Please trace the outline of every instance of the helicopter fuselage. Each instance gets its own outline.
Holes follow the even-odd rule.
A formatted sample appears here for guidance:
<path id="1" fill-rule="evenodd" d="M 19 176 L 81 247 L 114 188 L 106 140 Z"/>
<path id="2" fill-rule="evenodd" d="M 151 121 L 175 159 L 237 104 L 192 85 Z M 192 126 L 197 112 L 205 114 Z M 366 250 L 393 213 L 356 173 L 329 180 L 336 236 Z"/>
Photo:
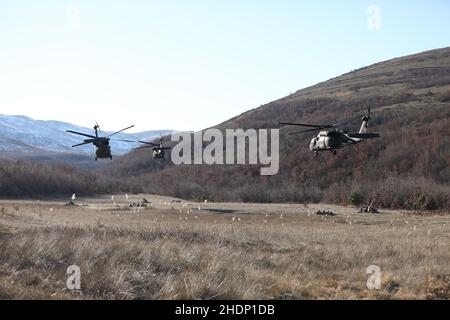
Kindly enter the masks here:
<path id="1" fill-rule="evenodd" d="M 112 159 L 111 147 L 110 147 L 109 143 L 110 139 L 108 138 L 101 138 L 97 141 L 96 141 L 93 143 L 96 148 L 96 160 L 99 159 L 105 159 L 107 158 Z"/>
<path id="2" fill-rule="evenodd" d="M 346 133 L 338 131 L 333 130 L 331 131 L 322 131 L 315 137 L 311 140 L 309 148 L 312 152 L 316 153 L 320 151 L 333 151 L 344 147 L 350 144 L 355 144 L 360 142 L 360 139 L 351 139 Z"/>
<path id="3" fill-rule="evenodd" d="M 163 149 L 159 148 L 154 148 L 153 151 L 153 158 L 156 159 L 163 159 L 165 158 L 165 154 Z"/>

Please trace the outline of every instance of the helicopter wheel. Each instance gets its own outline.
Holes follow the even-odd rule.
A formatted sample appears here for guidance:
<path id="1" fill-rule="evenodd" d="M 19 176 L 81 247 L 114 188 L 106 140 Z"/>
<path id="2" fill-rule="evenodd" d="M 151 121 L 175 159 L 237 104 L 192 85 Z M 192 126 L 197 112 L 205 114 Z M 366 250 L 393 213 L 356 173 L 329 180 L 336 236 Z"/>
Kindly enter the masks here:
<path id="1" fill-rule="evenodd" d="M 98 158 L 96 156 L 95 161 L 98 161 Z"/>
<path id="2" fill-rule="evenodd" d="M 318 151 L 314 151 L 314 153 L 313 153 L 315 158 L 318 157 Z"/>
<path id="3" fill-rule="evenodd" d="M 332 153 L 335 157 L 337 153 L 336 150 L 332 150 Z"/>
<path id="4" fill-rule="evenodd" d="M 110 156 L 110 160 L 114 159 L 112 158 L 114 157 Z"/>

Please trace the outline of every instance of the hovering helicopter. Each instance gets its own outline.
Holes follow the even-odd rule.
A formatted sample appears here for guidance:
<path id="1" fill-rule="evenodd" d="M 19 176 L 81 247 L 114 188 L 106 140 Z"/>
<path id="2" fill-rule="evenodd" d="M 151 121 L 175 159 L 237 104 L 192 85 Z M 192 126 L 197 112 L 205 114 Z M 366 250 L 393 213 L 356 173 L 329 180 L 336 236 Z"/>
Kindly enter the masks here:
<path id="1" fill-rule="evenodd" d="M 172 149 L 169 147 L 164 147 L 163 143 L 163 139 L 161 138 L 159 142 L 159 145 L 154 143 L 143 141 L 139 141 L 137 142 L 147 145 L 136 149 L 141 149 L 152 148 L 153 152 L 153 158 L 156 159 L 165 159 L 165 151 Z"/>
<path id="2" fill-rule="evenodd" d="M 355 145 L 367 139 L 371 139 L 380 137 L 379 133 L 367 133 L 368 123 L 371 118 L 371 109 L 369 108 L 367 114 L 362 117 L 362 124 L 358 133 L 348 133 L 350 132 L 334 129 L 337 127 L 345 123 L 350 122 L 361 117 L 359 116 L 345 120 L 335 124 L 323 125 L 319 125 L 296 123 L 281 122 L 280 125 L 287 125 L 308 127 L 313 128 L 289 133 L 289 135 L 294 135 L 309 132 L 318 131 L 320 130 L 319 134 L 311 140 L 309 148 L 314 154 L 316 158 L 321 151 L 330 151 L 336 156 L 336 150 L 346 146 Z M 324 129 L 330 129 L 328 130 L 322 130 Z"/>
<path id="3" fill-rule="evenodd" d="M 99 134 L 100 130 L 100 126 L 97 124 L 94 126 L 95 136 L 74 131 L 68 129 L 66 132 L 82 136 L 89 138 L 90 139 L 85 139 L 82 143 L 71 146 L 76 147 L 92 143 L 96 148 L 96 155 L 95 160 L 109 158 L 112 160 L 112 156 L 110 144 L 111 137 L 117 134 L 134 127 L 134 125 L 113 133 L 109 135 L 104 137 L 100 137 Z M 119 141 L 128 142 L 132 142 L 134 141 L 122 140 L 116 140 Z"/>

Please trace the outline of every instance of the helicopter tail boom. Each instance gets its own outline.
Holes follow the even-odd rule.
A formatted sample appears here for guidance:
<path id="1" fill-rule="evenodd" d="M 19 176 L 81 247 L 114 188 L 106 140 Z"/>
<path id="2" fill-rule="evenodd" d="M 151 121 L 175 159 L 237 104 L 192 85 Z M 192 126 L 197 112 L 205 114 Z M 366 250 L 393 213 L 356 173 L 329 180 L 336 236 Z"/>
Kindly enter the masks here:
<path id="1" fill-rule="evenodd" d="M 347 135 L 351 138 L 358 139 L 369 139 L 378 138 L 381 136 L 377 133 L 355 133 L 353 134 L 349 134 Z"/>
<path id="2" fill-rule="evenodd" d="M 368 123 L 371 118 L 370 117 L 371 113 L 371 109 L 369 106 L 368 111 L 369 112 L 365 115 L 364 115 L 362 119 L 363 121 L 362 125 L 360 129 L 359 133 L 362 134 L 367 132 L 368 124 Z"/>

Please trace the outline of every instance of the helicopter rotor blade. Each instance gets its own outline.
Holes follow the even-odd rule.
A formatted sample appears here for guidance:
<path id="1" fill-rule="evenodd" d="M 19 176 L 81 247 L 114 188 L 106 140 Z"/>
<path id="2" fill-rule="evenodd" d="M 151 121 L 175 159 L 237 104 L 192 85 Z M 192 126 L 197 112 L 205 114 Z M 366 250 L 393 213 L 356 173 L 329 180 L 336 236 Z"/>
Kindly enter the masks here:
<path id="1" fill-rule="evenodd" d="M 95 139 L 97 138 L 94 136 L 82 133 L 70 130 L 67 130 L 66 132 L 74 134 L 83 136 Z"/>
<path id="2" fill-rule="evenodd" d="M 123 142 L 134 143 L 137 141 L 130 140 L 119 139 L 115 140 L 111 140 L 111 141 L 118 142 Z"/>
<path id="3" fill-rule="evenodd" d="M 108 137 L 110 137 L 117 134 L 129 129 L 133 128 L 135 126 L 133 125 L 131 126 L 126 128 L 119 131 L 113 133 L 107 136 Z"/>
<path id="4" fill-rule="evenodd" d="M 78 144 L 72 146 L 72 147 L 76 147 L 85 145 L 93 143 L 95 140 L 89 141 L 86 140 L 85 142 Z"/>
<path id="5" fill-rule="evenodd" d="M 294 135 L 303 133 L 316 131 L 328 128 L 329 127 L 320 127 L 312 129 L 311 129 L 299 131 L 289 133 L 289 135 Z"/>
<path id="6" fill-rule="evenodd" d="M 332 127 L 334 127 L 350 122 L 354 120 L 362 118 L 361 117 L 361 115 L 359 115 L 354 117 L 353 117 L 339 122 L 332 125 Z"/>
<path id="7" fill-rule="evenodd" d="M 355 120 L 361 118 L 361 115 L 356 116 L 330 125 L 323 125 L 305 124 L 301 123 L 283 122 L 279 122 L 280 125 L 285 125 L 300 126 L 313 128 L 314 129 L 303 130 L 289 133 L 289 135 L 294 135 L 309 132 L 316 131 L 324 129 L 331 129 Z M 364 115 L 362 116 L 364 117 L 368 117 L 370 120 L 371 111 L 371 107 L 368 108 L 368 113 Z M 351 139 L 351 143 L 356 141 Z"/>
<path id="8" fill-rule="evenodd" d="M 304 126 L 304 127 L 319 128 L 330 128 L 334 125 L 317 125 L 307 124 L 297 123 L 283 122 L 278 123 L 281 125 Z"/>
<path id="9" fill-rule="evenodd" d="M 154 143 L 143 141 L 137 141 L 140 143 L 149 145 L 155 147 L 159 147 L 159 145 Z"/>
<path id="10" fill-rule="evenodd" d="M 138 150 L 142 149 L 155 148 L 154 146 L 142 146 L 144 147 L 133 148 L 133 150 Z"/>

